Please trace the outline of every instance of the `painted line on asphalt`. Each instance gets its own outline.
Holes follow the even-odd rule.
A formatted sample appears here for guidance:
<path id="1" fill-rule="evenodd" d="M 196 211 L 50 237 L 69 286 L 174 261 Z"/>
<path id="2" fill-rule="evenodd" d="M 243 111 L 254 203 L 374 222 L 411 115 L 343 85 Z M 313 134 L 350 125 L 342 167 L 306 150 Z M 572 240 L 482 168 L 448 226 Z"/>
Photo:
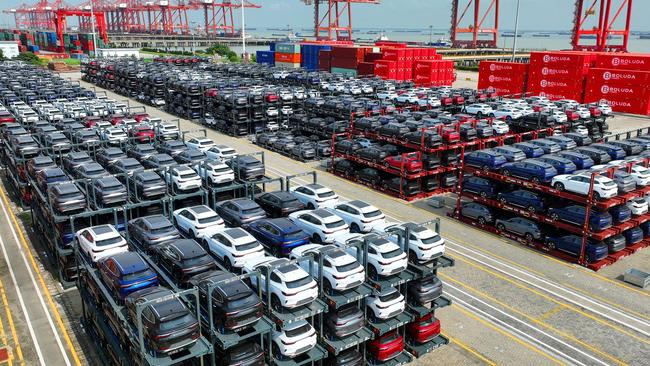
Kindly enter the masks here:
<path id="1" fill-rule="evenodd" d="M 9 302 L 7 298 L 3 281 L 0 278 L 0 294 L 2 298 L 2 302 L 6 313 L 7 313 L 7 319 L 15 346 L 16 354 L 20 363 L 24 365 L 24 358 L 21 344 L 19 339 L 17 333 L 14 322 L 14 317 L 9 306 Z M 4 329 L 2 331 L 3 336 L 5 339 L 5 344 L 7 344 Z"/>

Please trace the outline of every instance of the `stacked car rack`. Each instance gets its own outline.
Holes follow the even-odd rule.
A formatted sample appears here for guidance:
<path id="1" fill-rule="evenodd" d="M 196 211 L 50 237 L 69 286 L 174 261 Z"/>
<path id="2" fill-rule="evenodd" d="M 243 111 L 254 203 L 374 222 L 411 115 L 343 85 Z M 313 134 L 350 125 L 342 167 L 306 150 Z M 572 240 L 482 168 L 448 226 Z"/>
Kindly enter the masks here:
<path id="1" fill-rule="evenodd" d="M 601 230 L 594 230 L 590 224 L 590 213 L 594 210 L 605 211 L 617 206 L 624 205 L 633 198 L 645 198 L 650 191 L 650 186 L 641 186 L 630 192 L 621 193 L 612 198 L 600 199 L 595 198 L 594 183 L 595 177 L 601 175 L 611 178 L 616 170 L 630 172 L 633 165 L 640 165 L 647 168 L 650 163 L 650 158 L 642 157 L 615 165 L 608 165 L 604 168 L 586 175 L 590 179 L 588 194 L 583 195 L 562 190 L 547 184 L 533 182 L 523 179 L 506 175 L 501 172 L 473 167 L 464 164 L 464 153 L 461 162 L 461 172 L 455 209 L 450 215 L 461 221 L 484 230 L 495 233 L 560 258 L 592 269 L 597 270 L 650 245 L 650 241 L 644 230 L 644 240 L 634 243 L 627 243 L 625 248 L 615 251 L 610 250 L 606 257 L 598 260 L 589 260 L 586 247 L 592 242 L 601 242 L 632 229 L 637 228 L 650 219 L 650 214 L 643 214 Z M 509 203 L 482 192 L 473 192 L 463 189 L 463 181 L 468 175 L 487 179 L 502 188 L 511 187 L 520 188 L 541 194 L 554 202 L 574 203 L 586 207 L 584 220 L 580 225 L 562 221 L 555 215 L 515 206 Z M 536 240 L 530 235 L 518 235 L 492 225 L 484 219 L 476 221 L 463 215 L 463 203 L 468 200 L 476 202 L 501 212 L 531 219 L 544 226 L 546 232 L 558 233 L 558 235 L 573 234 L 581 237 L 581 245 L 578 253 L 571 253 L 543 240 Z M 648 136 L 650 129 L 639 129 L 610 136 L 606 140 L 620 140 L 640 136 Z"/>

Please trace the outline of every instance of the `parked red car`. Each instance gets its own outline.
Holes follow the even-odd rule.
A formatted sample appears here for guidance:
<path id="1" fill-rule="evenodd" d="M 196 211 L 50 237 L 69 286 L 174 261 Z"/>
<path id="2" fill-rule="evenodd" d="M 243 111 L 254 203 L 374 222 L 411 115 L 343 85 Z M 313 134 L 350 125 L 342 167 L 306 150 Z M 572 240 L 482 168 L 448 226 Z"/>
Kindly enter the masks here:
<path id="1" fill-rule="evenodd" d="M 404 339 L 395 329 L 375 339 L 368 343 L 367 350 L 371 358 L 381 362 L 389 360 L 399 355 L 404 350 Z"/>
<path id="2" fill-rule="evenodd" d="M 142 120 L 150 117 L 148 113 L 138 113 L 133 116 L 133 117 L 139 124 Z"/>
<path id="3" fill-rule="evenodd" d="M 121 115 L 115 115 L 117 116 L 113 116 L 110 120 L 110 123 L 115 126 L 116 125 L 118 125 L 121 121 L 125 119 L 125 116 Z"/>
<path id="4" fill-rule="evenodd" d="M 402 155 L 392 156 L 385 158 L 384 162 L 387 167 L 390 167 L 401 171 L 403 169 L 410 173 L 415 173 L 421 171 L 423 168 L 423 164 L 419 157 L 417 153 L 416 153 Z"/>
<path id="5" fill-rule="evenodd" d="M 457 131 L 451 128 L 443 128 L 441 132 L 441 135 L 444 142 L 449 143 L 455 143 L 460 141 L 460 133 Z"/>
<path id="6" fill-rule="evenodd" d="M 407 334 L 409 339 L 418 344 L 426 343 L 434 338 L 440 334 L 440 322 L 436 317 L 435 319 L 431 313 L 421 317 L 416 318 L 414 322 L 407 324 Z"/>
<path id="7" fill-rule="evenodd" d="M 0 124 L 9 123 L 14 123 L 15 121 L 15 119 L 11 113 L 7 111 L 3 111 L 1 112 L 0 113 Z"/>
<path id="8" fill-rule="evenodd" d="M 86 118 L 83 123 L 86 128 L 90 128 L 94 127 L 101 118 L 99 117 L 86 117 Z"/>
<path id="9" fill-rule="evenodd" d="M 154 130 L 148 125 L 142 124 L 144 125 L 137 125 L 132 127 L 129 131 L 129 137 L 136 138 L 140 142 L 146 142 L 153 141 L 155 137 Z"/>

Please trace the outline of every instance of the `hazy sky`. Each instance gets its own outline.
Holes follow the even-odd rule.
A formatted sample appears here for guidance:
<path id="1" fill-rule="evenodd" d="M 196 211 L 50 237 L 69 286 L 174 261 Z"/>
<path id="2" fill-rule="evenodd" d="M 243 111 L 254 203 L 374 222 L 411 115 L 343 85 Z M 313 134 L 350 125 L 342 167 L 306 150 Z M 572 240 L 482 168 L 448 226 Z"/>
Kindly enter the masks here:
<path id="1" fill-rule="evenodd" d="M 382 0 L 382 5 L 371 5 L 359 4 L 353 6 L 354 27 L 393 28 L 391 27 L 409 27 L 426 28 L 430 25 L 440 29 L 449 29 L 451 0 Z M 568 30 L 572 29 L 573 8 L 576 0 L 521 0 L 520 30 Z M 313 23 L 313 6 L 307 6 L 300 0 L 249 0 L 263 6 L 261 9 L 251 9 L 246 12 L 247 22 L 251 26 L 284 26 L 288 24 L 293 27 L 307 27 Z M 643 0 L 634 2 L 632 25 L 633 30 L 650 31 L 650 1 Z M 501 0 L 500 29 L 514 29 L 515 0 Z M 0 0 L 0 8 L 8 8 L 22 4 L 23 0 Z M 13 18 L 8 14 L 2 14 L 2 24 L 13 24 Z M 71 4 L 81 3 L 81 0 L 66 0 Z M 193 20 L 201 20 L 198 12 Z M 26 3 L 35 3 L 37 0 L 33 0 Z M 614 0 L 615 4 L 621 0 Z M 468 0 L 462 0 L 465 4 Z"/>

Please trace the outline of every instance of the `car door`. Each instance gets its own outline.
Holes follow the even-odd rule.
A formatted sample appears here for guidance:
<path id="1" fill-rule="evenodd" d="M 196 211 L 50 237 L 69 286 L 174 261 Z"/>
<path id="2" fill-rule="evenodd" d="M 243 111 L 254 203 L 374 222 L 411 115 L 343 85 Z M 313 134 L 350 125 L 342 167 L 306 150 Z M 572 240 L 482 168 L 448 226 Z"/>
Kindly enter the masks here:
<path id="1" fill-rule="evenodd" d="M 79 236 L 79 243 L 83 250 L 88 254 L 92 251 L 92 246 L 94 242 L 94 239 L 92 235 L 89 231 L 90 230 L 84 230 Z"/>
<path id="2" fill-rule="evenodd" d="M 353 218 L 350 213 L 351 207 L 346 204 L 341 204 L 336 206 L 336 214 L 342 218 L 349 226 Z"/>
<path id="3" fill-rule="evenodd" d="M 196 219 L 194 215 L 188 210 L 182 210 L 178 216 L 177 221 L 178 226 L 179 226 L 184 232 L 189 234 L 191 228 L 194 228 Z"/>
<path id="4" fill-rule="evenodd" d="M 251 284 L 259 289 L 261 289 L 262 293 L 266 294 L 266 279 L 268 275 L 269 270 L 267 266 L 263 264 L 253 267 L 254 272 L 255 271 L 259 271 L 260 272 L 259 281 L 259 285 L 258 282 L 258 276 L 254 276 L 250 277 L 251 283 Z"/>
<path id="5" fill-rule="evenodd" d="M 218 259 L 223 260 L 229 251 L 229 248 L 232 248 L 232 244 L 230 242 L 226 237 L 221 234 L 214 234 L 209 242 L 209 249 Z"/>

